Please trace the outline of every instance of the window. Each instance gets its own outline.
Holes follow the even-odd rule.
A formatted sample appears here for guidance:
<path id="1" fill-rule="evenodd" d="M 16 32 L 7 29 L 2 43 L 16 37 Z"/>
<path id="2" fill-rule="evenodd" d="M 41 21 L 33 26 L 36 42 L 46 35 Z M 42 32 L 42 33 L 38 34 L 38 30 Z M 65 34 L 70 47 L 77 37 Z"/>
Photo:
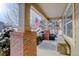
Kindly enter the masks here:
<path id="1" fill-rule="evenodd" d="M 70 37 L 74 36 L 71 34 L 73 34 L 72 31 L 72 20 L 64 19 L 69 21 L 66 22 L 65 20 L 64 23 L 65 21 L 64 26 L 64 34 Z"/>
<path id="2" fill-rule="evenodd" d="M 70 7 L 66 13 L 64 21 L 64 34 L 71 38 L 73 37 L 73 33 L 72 22 L 72 7 L 70 5 Z"/>
<path id="3" fill-rule="evenodd" d="M 72 21 L 70 21 L 67 25 L 67 36 L 72 37 Z"/>

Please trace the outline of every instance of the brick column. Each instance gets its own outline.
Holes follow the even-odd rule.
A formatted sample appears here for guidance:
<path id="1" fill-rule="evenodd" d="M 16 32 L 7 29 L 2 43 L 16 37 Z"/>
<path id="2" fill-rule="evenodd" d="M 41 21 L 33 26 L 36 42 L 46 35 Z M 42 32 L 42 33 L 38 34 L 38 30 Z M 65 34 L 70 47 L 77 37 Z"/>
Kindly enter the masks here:
<path id="1" fill-rule="evenodd" d="M 30 56 L 36 56 L 37 54 L 36 41 L 36 33 L 35 32 L 27 31 L 26 33 L 25 31 L 24 39 L 23 43 L 24 42 L 23 44 L 25 45 L 23 45 L 24 49 L 24 55 L 27 56 L 25 55 Z"/>
<path id="2" fill-rule="evenodd" d="M 13 56 L 23 56 L 23 34 L 19 32 L 13 32 L 11 33 L 10 44 L 10 55 Z"/>

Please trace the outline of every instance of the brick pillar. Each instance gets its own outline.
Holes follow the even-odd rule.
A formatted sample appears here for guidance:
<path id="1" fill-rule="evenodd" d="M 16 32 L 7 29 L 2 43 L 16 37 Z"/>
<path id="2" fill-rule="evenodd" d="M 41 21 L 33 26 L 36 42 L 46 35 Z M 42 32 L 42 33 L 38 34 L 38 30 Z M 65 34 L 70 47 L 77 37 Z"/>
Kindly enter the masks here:
<path id="1" fill-rule="evenodd" d="M 23 34 L 19 32 L 13 32 L 11 33 L 10 42 L 10 55 L 13 56 L 23 56 Z"/>
<path id="2" fill-rule="evenodd" d="M 36 56 L 37 54 L 37 50 L 36 46 L 37 48 L 36 43 L 36 33 L 35 32 L 31 32 L 30 25 L 30 12 L 31 4 L 27 4 L 29 3 L 23 5 L 24 7 L 22 16 L 25 18 L 22 18 L 20 15 L 20 21 L 19 25 L 20 23 L 19 27 L 20 25 L 19 30 L 21 32 L 25 31 L 24 32 L 24 33 L 15 32 L 11 33 L 10 44 L 11 42 L 10 47 L 11 50 L 10 51 L 11 56 L 23 56 L 21 55 L 28 56 Z M 24 31 L 23 29 L 22 25 L 23 27 L 23 23 L 24 25 Z M 22 19 L 24 20 L 24 23 L 22 21 L 21 23 Z M 24 16 L 23 15 L 24 13 Z"/>
<path id="3" fill-rule="evenodd" d="M 25 31 L 24 40 L 24 55 L 27 56 L 25 55 L 30 56 L 36 56 L 37 54 L 36 41 L 36 33 L 35 32 L 27 31 L 26 33 Z"/>

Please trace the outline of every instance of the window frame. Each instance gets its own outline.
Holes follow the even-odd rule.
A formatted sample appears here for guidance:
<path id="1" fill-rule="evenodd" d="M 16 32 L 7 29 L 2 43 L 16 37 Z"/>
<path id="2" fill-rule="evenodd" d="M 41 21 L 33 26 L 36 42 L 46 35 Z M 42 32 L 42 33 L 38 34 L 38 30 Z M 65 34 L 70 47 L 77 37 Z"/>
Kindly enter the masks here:
<path id="1" fill-rule="evenodd" d="M 73 39 L 73 13 L 71 15 L 72 16 L 72 19 L 69 20 L 69 21 L 67 21 L 67 22 L 65 21 L 68 18 L 66 17 L 68 11 L 71 5 L 72 6 L 72 4 L 68 4 L 66 11 L 64 12 L 64 21 L 63 21 L 63 36 L 68 37 L 69 39 Z M 69 23 L 72 23 L 72 37 L 71 37 L 67 35 L 67 31 L 68 29 L 67 29 L 67 26 Z M 64 26 L 66 26 L 64 27 Z M 73 11 L 72 11 L 73 12 Z"/>
<path id="2" fill-rule="evenodd" d="M 68 32 L 68 28 L 67 27 L 69 23 L 72 23 L 72 20 L 70 20 L 70 21 L 64 24 L 65 28 L 65 32 L 64 30 L 65 33 L 64 34 L 71 38 L 73 38 L 73 34 L 72 33 L 72 37 L 71 37 L 66 34 L 68 34 L 67 30 Z M 73 28 L 72 29 L 73 31 Z"/>

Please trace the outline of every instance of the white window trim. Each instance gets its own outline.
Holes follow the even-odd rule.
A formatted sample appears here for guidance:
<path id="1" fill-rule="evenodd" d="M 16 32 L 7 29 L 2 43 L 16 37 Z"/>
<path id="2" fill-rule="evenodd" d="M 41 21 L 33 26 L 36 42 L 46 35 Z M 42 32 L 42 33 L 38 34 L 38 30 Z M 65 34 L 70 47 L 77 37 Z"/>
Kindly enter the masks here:
<path id="1" fill-rule="evenodd" d="M 65 32 L 64 35 L 72 39 L 74 37 L 69 37 L 67 34 L 67 24 L 71 23 L 72 21 L 71 19 L 70 21 L 64 24 L 65 28 Z"/>

